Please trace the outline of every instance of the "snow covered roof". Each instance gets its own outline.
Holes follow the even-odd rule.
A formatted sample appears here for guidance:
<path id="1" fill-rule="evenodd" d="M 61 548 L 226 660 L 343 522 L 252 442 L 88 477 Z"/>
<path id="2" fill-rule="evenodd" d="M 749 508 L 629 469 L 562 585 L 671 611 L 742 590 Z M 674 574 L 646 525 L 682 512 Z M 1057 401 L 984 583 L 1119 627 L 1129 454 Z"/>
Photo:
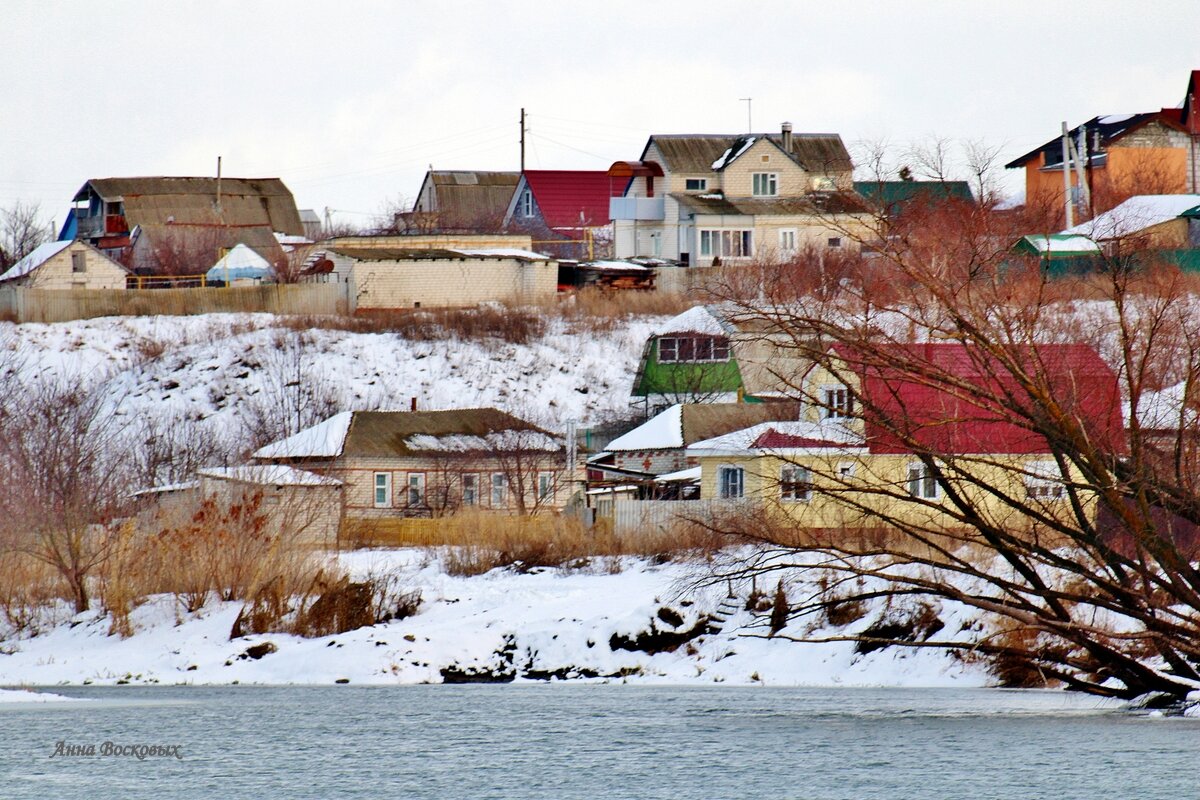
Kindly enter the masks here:
<path id="1" fill-rule="evenodd" d="M 252 457 L 261 459 L 284 458 L 332 458 L 342 454 L 346 436 L 354 416 L 354 412 L 342 412 L 316 425 L 284 439 L 261 448 L 254 453 Z"/>
<path id="2" fill-rule="evenodd" d="M 231 280 L 241 278 L 259 278 L 269 276 L 272 272 L 272 266 L 265 258 L 243 243 L 238 243 L 223 256 L 216 263 L 206 274 L 207 280 Z"/>
<path id="3" fill-rule="evenodd" d="M 23 277 L 31 273 L 51 258 L 61 252 L 72 244 L 71 240 L 48 242 L 39 246 L 14 264 L 0 276 L 0 282 Z"/>
<path id="4" fill-rule="evenodd" d="M 687 332 L 717 335 L 724 335 L 728 332 L 717 317 L 707 306 L 698 305 L 676 316 L 664 323 L 654 330 L 653 335 L 658 336 L 674 333 L 683 333 Z"/>
<path id="5" fill-rule="evenodd" d="M 547 256 L 531 251 L 515 248 L 455 249 L 453 251 L 466 256 L 489 257 L 502 257 L 524 259 L 534 261 L 545 261 L 550 260 Z"/>
<path id="6" fill-rule="evenodd" d="M 1100 248 L 1098 244 L 1086 236 L 1069 234 L 1039 234 L 1022 237 L 1023 239 L 1039 253 L 1046 254 L 1087 253 L 1100 253 Z"/>
<path id="7" fill-rule="evenodd" d="M 1171 194 L 1167 195 L 1141 195 L 1132 197 L 1112 209 L 1097 216 L 1093 219 L 1062 231 L 1063 235 L 1081 235 L 1096 240 L 1114 239 L 1130 235 L 1176 218 L 1200 205 L 1200 194 Z"/>
<path id="8" fill-rule="evenodd" d="M 1146 392 L 1139 398 L 1138 411 L 1138 422 L 1143 429 L 1170 431 L 1194 428 L 1200 420 L 1200 414 L 1194 406 L 1194 399 L 1189 403 L 1186 396 L 1188 384 L 1180 383 L 1157 392 Z M 1127 400 L 1122 407 L 1123 417 L 1126 425 L 1130 424 L 1132 415 L 1131 405 Z"/>
<path id="9" fill-rule="evenodd" d="M 698 466 L 662 475 L 655 478 L 655 482 L 661 483 L 680 482 L 687 482 L 700 481 L 702 474 L 702 468 Z"/>
<path id="10" fill-rule="evenodd" d="M 675 404 L 641 425 L 609 443 L 605 449 L 612 451 L 637 451 L 677 449 L 692 443 L 728 433 L 768 420 L 795 418 L 799 415 L 799 404 L 794 401 L 765 403 L 699 403 Z"/>
<path id="11" fill-rule="evenodd" d="M 675 404 L 636 428 L 610 442 L 606 448 L 611 451 L 672 449 L 683 447 L 683 404 Z"/>
<path id="12" fill-rule="evenodd" d="M 650 271 L 650 268 L 636 263 L 625 261 L 612 261 L 602 260 L 600 261 L 589 261 L 580 263 L 579 267 L 588 269 L 622 271 Z"/>
<path id="13" fill-rule="evenodd" d="M 847 449 L 866 447 L 861 435 L 839 424 L 830 422 L 815 423 L 810 421 L 788 420 L 761 423 L 727 434 L 695 443 L 687 448 L 689 455 L 744 453 L 752 449 L 757 442 L 769 432 L 804 440 L 806 448 L 815 447 Z"/>
<path id="14" fill-rule="evenodd" d="M 251 484 L 285 486 L 342 486 L 342 481 L 283 465 L 268 464 L 266 465 L 244 465 L 232 467 L 218 467 L 201 469 L 196 472 L 199 476 Z"/>

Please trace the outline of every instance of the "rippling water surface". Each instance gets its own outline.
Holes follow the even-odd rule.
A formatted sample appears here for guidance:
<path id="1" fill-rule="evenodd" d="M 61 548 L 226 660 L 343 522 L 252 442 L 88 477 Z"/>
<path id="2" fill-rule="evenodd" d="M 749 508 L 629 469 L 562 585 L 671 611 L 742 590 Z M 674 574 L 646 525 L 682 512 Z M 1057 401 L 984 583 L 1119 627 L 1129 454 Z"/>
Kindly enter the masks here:
<path id="1" fill-rule="evenodd" d="M 806 798 L 968 798 L 1139 799 L 1200 797 L 1200 721 L 1131 716 L 1093 699 L 1060 693 L 987 690 L 805 689 L 583 685 L 511 685 L 507 686 L 54 688 L 89 702 L 0 705 L 0 797 L 81 799 L 200 798 L 556 798 Z M 183 758 L 99 755 L 106 740 L 120 745 L 179 745 Z M 68 746 L 95 746 L 97 755 L 53 755 L 60 740 Z"/>

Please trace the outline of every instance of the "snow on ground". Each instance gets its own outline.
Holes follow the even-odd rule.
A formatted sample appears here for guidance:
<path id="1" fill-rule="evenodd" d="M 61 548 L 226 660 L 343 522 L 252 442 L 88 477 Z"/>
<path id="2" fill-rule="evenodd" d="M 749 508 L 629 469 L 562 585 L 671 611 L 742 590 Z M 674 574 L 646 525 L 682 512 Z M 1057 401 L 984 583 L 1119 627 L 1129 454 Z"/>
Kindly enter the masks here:
<path id="1" fill-rule="evenodd" d="M 109 634 L 110 620 L 95 611 L 44 630 L 36 637 L 0 643 L 0 685 L 156 683 L 363 684 L 405 684 L 443 681 L 443 668 L 463 673 L 515 673 L 518 680 L 553 677 L 586 678 L 672 684 L 708 683 L 835 686 L 981 686 L 990 681 L 983 667 L 940 652 L 892 647 L 859 657 L 850 643 L 808 644 L 765 638 L 765 616 L 745 611 L 745 598 L 725 606 L 733 611 L 720 632 L 707 632 L 667 653 L 619 647 L 648 633 L 689 630 L 723 603 L 726 586 L 696 586 L 704 567 L 678 563 L 655 565 L 639 559 L 623 558 L 621 571 L 613 575 L 604 562 L 584 571 L 538 570 L 525 575 L 506 569 L 471 578 L 449 576 L 425 550 L 354 551 L 339 557 L 354 576 L 395 572 L 402 587 L 421 590 L 423 603 L 414 617 L 315 640 L 275 633 L 228 640 L 240 603 L 214 603 L 194 615 L 183 612 L 170 596 L 155 596 L 132 613 L 135 634 L 126 640 Z M 248 647 L 270 641 L 279 649 L 257 659 L 246 656 Z M 944 608 L 940 614 L 950 631 L 965 627 L 959 613 Z M 794 621 L 783 633 L 800 636 L 809 629 Z"/>

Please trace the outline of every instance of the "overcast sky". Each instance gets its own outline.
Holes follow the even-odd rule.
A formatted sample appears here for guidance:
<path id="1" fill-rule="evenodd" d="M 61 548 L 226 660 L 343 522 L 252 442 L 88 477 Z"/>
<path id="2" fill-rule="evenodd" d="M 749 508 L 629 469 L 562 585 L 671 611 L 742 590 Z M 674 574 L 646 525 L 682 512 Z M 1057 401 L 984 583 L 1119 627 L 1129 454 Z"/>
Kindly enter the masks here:
<path id="1" fill-rule="evenodd" d="M 775 131 L 785 119 L 799 132 L 838 132 L 846 142 L 887 139 L 898 150 L 914 139 L 935 136 L 1000 144 L 1006 161 L 1053 137 L 1064 119 L 1074 125 L 1098 114 L 1147 111 L 1180 103 L 1190 69 L 1200 68 L 1200 6 L 1195 0 L 1054 2 L 936 0 L 893 2 L 547 2 L 264 2 L 222 1 L 68 2 L 4 0 L 0 10 L 0 206 L 30 199 L 61 223 L 73 193 L 87 178 L 142 175 L 214 175 L 219 154 L 226 176 L 281 177 L 302 207 L 338 209 L 350 221 L 365 222 L 387 202 L 415 196 L 426 169 L 518 169 L 518 109 L 528 111 L 527 167 L 546 169 L 605 169 L 613 160 L 637 158 L 651 133 L 741 133 L 746 127 L 749 96 L 755 131 Z"/>

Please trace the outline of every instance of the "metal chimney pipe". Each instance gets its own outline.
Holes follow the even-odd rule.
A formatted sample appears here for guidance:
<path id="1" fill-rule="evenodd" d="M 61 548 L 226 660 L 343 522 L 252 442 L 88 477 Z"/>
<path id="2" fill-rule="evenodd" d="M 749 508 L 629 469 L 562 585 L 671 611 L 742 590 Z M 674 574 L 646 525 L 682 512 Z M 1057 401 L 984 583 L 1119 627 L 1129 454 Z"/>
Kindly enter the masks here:
<path id="1" fill-rule="evenodd" d="M 783 150 L 788 153 L 791 153 L 793 149 L 793 143 L 792 126 L 790 122 L 783 122 L 781 128 L 781 145 Z"/>

